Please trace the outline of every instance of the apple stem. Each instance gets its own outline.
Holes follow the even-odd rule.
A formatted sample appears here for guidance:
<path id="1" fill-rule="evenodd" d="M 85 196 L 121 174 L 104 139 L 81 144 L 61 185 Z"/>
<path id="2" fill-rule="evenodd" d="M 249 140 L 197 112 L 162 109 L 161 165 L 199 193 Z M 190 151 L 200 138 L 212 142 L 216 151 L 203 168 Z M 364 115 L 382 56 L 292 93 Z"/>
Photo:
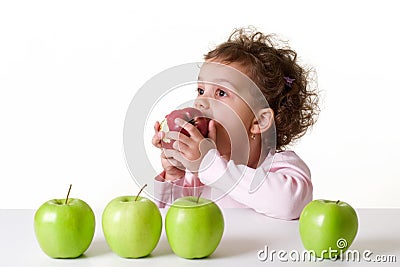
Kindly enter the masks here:
<path id="1" fill-rule="evenodd" d="M 72 186 L 72 184 L 70 184 L 66 199 L 64 204 L 67 205 L 70 193 Z"/>
<path id="2" fill-rule="evenodd" d="M 141 193 L 147 185 L 146 183 L 140 190 L 135 199 L 136 202 L 138 198 Z"/>
<path id="3" fill-rule="evenodd" d="M 337 200 L 336 203 L 337 204 L 341 201 L 339 200 Z"/>
<path id="4" fill-rule="evenodd" d="M 202 193 L 201 191 L 197 198 L 196 204 L 198 204 L 200 198 L 202 194 Z"/>

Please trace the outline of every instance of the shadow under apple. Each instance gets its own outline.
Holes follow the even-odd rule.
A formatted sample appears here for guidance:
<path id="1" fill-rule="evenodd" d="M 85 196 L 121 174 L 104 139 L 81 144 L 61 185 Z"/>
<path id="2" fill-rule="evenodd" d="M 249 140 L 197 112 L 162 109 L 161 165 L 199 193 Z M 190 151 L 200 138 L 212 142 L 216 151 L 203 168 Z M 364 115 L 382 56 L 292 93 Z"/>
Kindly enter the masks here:
<path id="1" fill-rule="evenodd" d="M 254 258 L 257 259 L 257 252 L 265 247 L 265 242 L 260 244 L 260 240 L 255 237 L 232 237 L 226 236 L 222 238 L 221 242 L 214 253 L 207 258 L 228 258 L 250 253 L 254 254 Z"/>
<path id="2" fill-rule="evenodd" d="M 98 240 L 94 240 L 89 248 L 84 254 L 80 256 L 81 258 L 90 257 L 94 257 L 107 254 L 113 253 L 112 251 L 104 239 L 100 239 Z"/>

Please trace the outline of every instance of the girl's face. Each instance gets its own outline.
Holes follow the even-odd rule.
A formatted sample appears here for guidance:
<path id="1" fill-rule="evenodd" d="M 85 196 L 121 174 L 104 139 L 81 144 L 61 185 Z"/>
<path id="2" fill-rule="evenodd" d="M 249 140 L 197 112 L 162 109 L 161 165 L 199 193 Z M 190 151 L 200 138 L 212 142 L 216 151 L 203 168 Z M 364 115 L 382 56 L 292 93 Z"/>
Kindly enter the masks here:
<path id="1" fill-rule="evenodd" d="M 216 64 L 212 62 L 205 62 L 201 68 L 198 80 L 198 95 L 195 101 L 195 107 L 199 109 L 208 117 L 216 121 L 217 136 L 216 145 L 221 154 L 230 157 L 232 142 L 238 150 L 245 149 L 245 147 L 240 147 L 240 144 L 247 144 L 249 139 L 251 126 L 255 117 L 250 105 L 251 97 L 249 91 L 253 85 L 251 81 L 244 73 L 243 67 L 236 63 L 229 64 L 229 66 L 221 64 Z"/>

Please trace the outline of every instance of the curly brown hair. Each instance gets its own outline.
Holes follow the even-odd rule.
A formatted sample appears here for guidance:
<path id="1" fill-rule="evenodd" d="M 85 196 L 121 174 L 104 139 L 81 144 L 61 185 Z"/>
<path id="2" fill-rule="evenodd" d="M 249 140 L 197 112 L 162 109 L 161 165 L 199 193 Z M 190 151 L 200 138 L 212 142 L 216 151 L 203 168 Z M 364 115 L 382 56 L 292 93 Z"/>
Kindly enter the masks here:
<path id="1" fill-rule="evenodd" d="M 251 28 L 242 28 L 234 30 L 228 40 L 209 52 L 204 56 L 205 60 L 217 60 L 227 64 L 235 62 L 243 66 L 249 76 L 261 90 L 274 114 L 276 133 L 276 151 L 282 151 L 288 145 L 305 134 L 308 128 L 316 122 L 319 112 L 317 87 L 310 89 L 312 68 L 307 69 L 300 66 L 297 59 L 297 53 L 286 44 L 288 43 L 278 40 L 274 34 L 266 35 Z"/>

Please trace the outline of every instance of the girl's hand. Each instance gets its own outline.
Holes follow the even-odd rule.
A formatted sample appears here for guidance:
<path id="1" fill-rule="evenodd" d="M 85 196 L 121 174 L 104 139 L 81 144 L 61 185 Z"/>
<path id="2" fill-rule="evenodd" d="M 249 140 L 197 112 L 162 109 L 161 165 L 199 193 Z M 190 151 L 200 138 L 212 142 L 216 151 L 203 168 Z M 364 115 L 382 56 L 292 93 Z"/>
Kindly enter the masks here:
<path id="1" fill-rule="evenodd" d="M 167 157 L 163 149 L 161 152 L 161 163 L 163 168 L 165 172 L 165 180 L 174 180 L 182 178 L 185 174 L 185 169 L 183 165 L 179 162 L 171 157 Z M 160 127 L 160 123 L 157 121 L 154 126 L 155 133 L 152 139 L 152 144 L 156 147 L 162 149 L 161 141 L 164 137 L 165 133 L 161 131 L 159 131 Z"/>
<path id="2" fill-rule="evenodd" d="M 203 137 L 197 128 L 193 125 L 181 119 L 177 118 L 175 121 L 175 123 L 186 130 L 190 135 L 189 137 L 179 132 L 168 132 L 165 137 L 175 140 L 173 145 L 173 149 L 168 149 L 164 150 L 166 157 L 175 159 L 183 165 L 187 169 L 192 172 L 198 172 L 201 162 L 209 150 L 215 148 L 216 133 L 215 122 L 212 120 L 210 120 L 209 125 L 209 131 L 208 138 Z"/>
<path id="3" fill-rule="evenodd" d="M 161 164 L 165 172 L 165 176 L 164 179 L 168 181 L 171 181 L 182 178 L 185 174 L 185 168 L 180 162 L 175 159 L 171 157 L 167 157 L 164 152 L 165 152 L 161 145 L 161 141 L 164 137 L 165 133 L 161 131 L 160 130 L 160 123 L 157 121 L 154 125 L 154 134 L 153 138 L 150 142 L 156 147 L 162 149 L 161 152 Z"/>
<path id="4" fill-rule="evenodd" d="M 165 176 L 164 179 L 168 181 L 171 181 L 179 179 L 185 176 L 185 167 L 179 162 L 173 158 L 168 158 L 164 152 L 165 151 L 162 151 L 161 156 L 161 160 L 162 166 L 165 172 Z"/>

